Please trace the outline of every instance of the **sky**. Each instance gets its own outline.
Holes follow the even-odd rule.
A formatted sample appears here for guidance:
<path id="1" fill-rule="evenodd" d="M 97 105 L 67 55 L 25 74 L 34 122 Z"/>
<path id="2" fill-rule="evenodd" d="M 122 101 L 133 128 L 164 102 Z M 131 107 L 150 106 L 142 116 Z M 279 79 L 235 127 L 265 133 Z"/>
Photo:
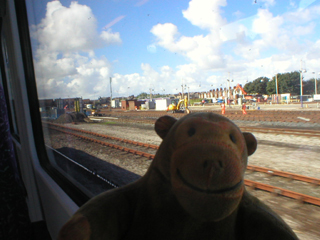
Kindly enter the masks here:
<path id="1" fill-rule="evenodd" d="M 111 86 L 113 97 L 126 97 L 144 92 L 165 94 L 182 92 L 182 84 L 185 91 L 198 92 L 250 82 L 261 76 L 270 78 L 277 73 L 305 70 L 304 79 L 320 78 L 320 0 L 245 0 L 241 1 L 237 0 L 119 0 L 39 1 L 27 1 L 30 31 L 39 98 L 57 98 L 78 97 L 94 99 L 111 96 Z"/>

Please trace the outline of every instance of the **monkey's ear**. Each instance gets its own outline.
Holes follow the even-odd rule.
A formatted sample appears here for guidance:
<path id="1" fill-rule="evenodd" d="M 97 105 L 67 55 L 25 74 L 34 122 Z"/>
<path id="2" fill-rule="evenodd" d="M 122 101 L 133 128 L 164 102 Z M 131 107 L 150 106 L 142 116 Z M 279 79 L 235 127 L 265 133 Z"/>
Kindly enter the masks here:
<path id="1" fill-rule="evenodd" d="M 163 139 L 165 138 L 171 128 L 177 120 L 177 119 L 174 118 L 170 116 L 165 115 L 167 116 L 163 116 L 158 119 L 157 120 L 155 124 L 155 130 L 158 135 Z"/>
<path id="2" fill-rule="evenodd" d="M 247 147 L 248 156 L 252 155 L 255 151 L 257 147 L 257 141 L 253 134 L 252 134 L 248 132 L 243 132 L 243 135 L 245 139 Z"/>

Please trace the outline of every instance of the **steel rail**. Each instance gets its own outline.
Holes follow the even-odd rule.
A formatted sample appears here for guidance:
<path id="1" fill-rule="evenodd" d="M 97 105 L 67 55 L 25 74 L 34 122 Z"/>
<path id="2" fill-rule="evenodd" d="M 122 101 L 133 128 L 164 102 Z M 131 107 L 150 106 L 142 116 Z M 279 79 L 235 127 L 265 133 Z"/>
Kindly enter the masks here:
<path id="1" fill-rule="evenodd" d="M 320 179 L 296 174 L 291 173 L 273 169 L 251 165 L 247 165 L 247 170 L 256 171 L 266 173 L 274 176 L 278 176 L 288 178 L 294 180 L 302 181 L 305 182 L 317 185 L 320 185 Z"/>
<path id="2" fill-rule="evenodd" d="M 244 181 L 245 185 L 249 187 L 254 189 L 258 189 L 270 192 L 279 195 L 295 199 L 301 202 L 303 202 L 315 205 L 320 206 L 320 198 L 314 197 L 307 195 L 295 192 L 281 188 L 257 182 L 251 180 L 245 179 Z M 103 141 L 91 138 L 74 133 L 51 127 L 48 128 L 52 129 L 76 136 L 77 137 L 97 143 L 106 146 L 137 155 L 139 155 L 145 157 L 149 159 L 154 159 L 155 155 L 146 153 L 132 149 L 131 149 L 117 145 L 108 143 Z M 255 170 L 259 169 L 258 168 L 254 169 L 254 167 L 252 168 Z M 319 179 L 317 179 L 317 182 L 319 182 Z M 290 175 L 294 175 L 296 174 L 292 174 Z"/>
<path id="3" fill-rule="evenodd" d="M 149 159 L 153 159 L 155 155 L 132 149 L 121 146 L 114 144 L 108 143 L 97 139 L 91 138 L 81 135 L 72 132 L 61 130 L 63 129 L 52 128 L 54 127 L 48 127 L 51 129 L 55 130 L 68 134 L 73 135 L 79 138 L 90 141 L 96 143 L 113 148 L 130 153 L 137 155 L 139 155 L 145 157 Z"/>
<path id="4" fill-rule="evenodd" d="M 140 146 L 146 147 L 147 148 L 158 149 L 158 147 L 159 146 L 150 144 L 134 141 L 130 140 L 116 137 L 114 137 L 106 135 L 93 132 L 81 129 L 71 128 L 73 127 L 68 127 L 57 124 L 51 123 L 47 123 L 47 124 L 55 126 L 62 128 L 68 129 L 74 131 L 76 131 L 88 134 L 93 135 L 104 138 L 113 140 L 118 141 L 135 145 Z"/>
<path id="5" fill-rule="evenodd" d="M 244 181 L 246 186 L 247 186 L 254 189 L 258 189 L 266 191 L 279 195 L 295 199 L 301 202 L 307 203 L 315 205 L 320 206 L 320 198 L 315 197 L 299 193 L 288 190 L 281 188 L 273 186 L 266 184 L 256 182 L 251 180 L 245 179 Z"/>
<path id="6" fill-rule="evenodd" d="M 283 171 L 256 166 L 252 165 L 248 165 L 246 170 L 266 173 L 274 176 L 278 176 L 309 183 L 317 185 L 320 185 L 320 179 L 301 175 Z M 60 125 L 61 124 L 56 124 L 48 123 L 50 124 L 58 127 L 89 134 L 108 139 L 117 140 L 122 142 L 145 147 L 154 149 L 158 149 L 160 147 L 158 146 L 129 140 L 105 135 L 92 132 L 84 130 L 74 128 Z M 149 159 L 153 159 L 154 155 L 151 154 L 152 156 L 147 155 Z M 108 143 L 108 144 L 116 146 L 118 145 L 116 145 Z M 60 132 L 60 129 L 56 129 L 54 130 L 59 130 Z M 76 135 L 79 137 L 82 135 Z M 120 149 L 116 147 L 112 147 L 118 149 Z M 67 133 L 71 133 L 69 132 L 64 132 Z M 137 150 L 133 150 L 131 151 L 135 151 Z M 125 148 L 128 149 L 130 148 Z"/>
<path id="7" fill-rule="evenodd" d="M 279 128 L 272 128 L 252 127 L 247 127 L 241 126 L 239 127 L 241 131 L 255 132 L 264 133 L 275 134 L 292 135 L 310 137 L 320 137 L 320 131 L 307 129 L 299 129 Z M 60 125 L 61 124 L 58 124 L 46 122 L 48 124 L 49 124 L 65 128 L 68 128 L 72 130 L 76 130 L 76 129 Z M 85 132 L 87 130 L 80 130 Z M 95 133 L 93 134 L 98 134 L 96 133 Z M 122 140 L 125 141 L 125 139 Z"/>
<path id="8" fill-rule="evenodd" d="M 225 117 L 234 120 L 259 121 L 276 122 L 293 122 L 300 123 L 304 122 L 319 123 L 319 119 L 320 113 L 317 111 L 313 111 L 309 115 L 310 111 L 304 113 L 293 111 L 295 112 L 289 111 L 291 112 L 285 111 L 255 111 L 249 110 L 248 114 L 244 115 L 239 111 L 226 111 Z M 109 116 L 115 116 L 119 118 L 123 116 L 135 118 L 157 118 L 164 115 L 170 115 L 173 113 L 168 113 L 164 111 L 151 112 L 145 111 L 115 111 L 111 113 L 110 111 L 102 110 L 102 114 Z M 192 110 L 192 112 L 214 112 L 221 115 L 221 111 L 217 109 L 218 110 L 207 110 L 203 109 L 200 111 L 196 110 Z M 184 113 L 179 113 L 174 115 L 177 117 L 181 117 L 187 114 Z"/>
<path id="9" fill-rule="evenodd" d="M 320 137 L 320 131 L 312 130 L 291 129 L 283 128 L 268 128 L 250 127 L 240 127 L 241 131 L 259 132 L 262 133 L 280 134 L 291 135 L 303 136 L 312 137 Z"/>

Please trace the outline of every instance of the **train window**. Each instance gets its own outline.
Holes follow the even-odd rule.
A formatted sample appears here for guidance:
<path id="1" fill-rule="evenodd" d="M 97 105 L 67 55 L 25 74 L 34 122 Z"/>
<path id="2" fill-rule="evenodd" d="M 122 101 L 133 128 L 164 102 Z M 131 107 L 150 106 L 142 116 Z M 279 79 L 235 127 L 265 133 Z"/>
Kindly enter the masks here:
<path id="1" fill-rule="evenodd" d="M 320 192 L 311 185 L 319 183 L 320 173 L 319 155 L 320 102 L 319 60 L 319 1 L 283 1 L 267 0 L 247 1 L 240 5 L 236 0 L 203 1 L 199 0 L 181 1 L 124 0 L 110 1 L 67 0 L 53 1 L 26 1 L 40 114 L 49 163 L 77 188 L 90 197 L 109 189 L 122 186 L 136 180 L 146 172 L 161 141 L 153 129 L 154 122 L 161 115 L 168 114 L 179 118 L 191 112 L 210 111 L 223 115 L 232 120 L 244 131 L 251 131 L 256 135 L 259 145 L 257 152 L 250 157 L 246 178 L 248 188 L 268 189 L 283 198 L 277 198 L 263 191 L 250 191 L 276 210 L 302 239 L 317 239 L 319 219 L 308 213 L 319 211 Z M 306 203 L 296 208 L 296 200 Z"/>

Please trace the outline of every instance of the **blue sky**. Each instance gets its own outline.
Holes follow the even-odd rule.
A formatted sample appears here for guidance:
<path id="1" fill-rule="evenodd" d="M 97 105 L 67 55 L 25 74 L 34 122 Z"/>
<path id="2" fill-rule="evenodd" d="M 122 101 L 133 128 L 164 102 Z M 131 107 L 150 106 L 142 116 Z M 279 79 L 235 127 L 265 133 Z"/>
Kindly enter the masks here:
<path id="1" fill-rule="evenodd" d="M 76 97 L 91 98 L 110 96 L 109 80 L 112 76 L 113 96 L 122 96 L 137 95 L 142 92 L 149 92 L 150 87 L 156 93 L 176 93 L 181 91 L 181 84 L 187 85 L 191 91 L 206 91 L 213 88 L 226 87 L 227 78 L 234 78 L 234 84 L 245 84 L 246 80 L 251 81 L 261 76 L 272 77 L 276 72 L 280 73 L 299 70 L 301 61 L 307 70 L 306 79 L 314 77 L 313 72 L 320 72 L 319 58 L 320 54 L 319 23 L 320 17 L 320 0 L 251 0 L 247 1 L 227 0 L 193 0 L 189 1 L 179 0 L 120 0 L 106 1 L 102 0 L 72 1 L 61 0 L 44 2 L 28 1 L 29 22 L 33 45 L 34 61 L 40 98 Z"/>

